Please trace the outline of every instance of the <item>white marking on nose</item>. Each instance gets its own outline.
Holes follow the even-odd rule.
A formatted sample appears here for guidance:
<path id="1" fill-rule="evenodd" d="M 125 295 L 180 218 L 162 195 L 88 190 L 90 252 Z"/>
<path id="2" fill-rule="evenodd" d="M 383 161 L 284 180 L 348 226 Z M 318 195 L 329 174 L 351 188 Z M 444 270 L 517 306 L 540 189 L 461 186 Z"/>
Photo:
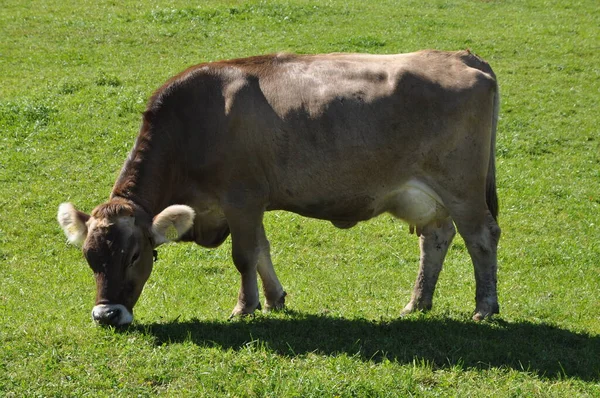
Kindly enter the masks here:
<path id="1" fill-rule="evenodd" d="M 115 326 L 121 326 L 129 324 L 133 321 L 133 316 L 129 310 L 124 306 L 120 304 L 103 304 L 97 305 L 92 309 L 92 319 L 100 324 L 105 324 Z"/>

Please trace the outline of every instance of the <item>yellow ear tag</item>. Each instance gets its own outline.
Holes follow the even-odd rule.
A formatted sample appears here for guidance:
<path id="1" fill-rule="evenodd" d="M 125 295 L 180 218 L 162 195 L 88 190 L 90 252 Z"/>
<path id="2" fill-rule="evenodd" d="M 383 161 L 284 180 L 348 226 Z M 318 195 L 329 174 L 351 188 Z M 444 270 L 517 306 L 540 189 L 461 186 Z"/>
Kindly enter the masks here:
<path id="1" fill-rule="evenodd" d="M 179 236 L 179 234 L 177 230 L 174 225 L 170 225 L 165 232 L 165 237 L 170 241 L 176 240 Z"/>
<path id="2" fill-rule="evenodd" d="M 68 231 L 69 235 L 74 235 L 78 233 L 79 233 L 78 227 L 74 224 L 69 224 L 67 228 L 67 233 Z"/>

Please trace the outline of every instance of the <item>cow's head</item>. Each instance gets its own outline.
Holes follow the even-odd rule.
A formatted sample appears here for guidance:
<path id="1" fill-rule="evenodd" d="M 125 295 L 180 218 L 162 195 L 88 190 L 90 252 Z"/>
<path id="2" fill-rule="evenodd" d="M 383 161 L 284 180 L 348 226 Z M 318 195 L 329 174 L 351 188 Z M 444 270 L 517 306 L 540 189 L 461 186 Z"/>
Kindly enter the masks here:
<path id="1" fill-rule="evenodd" d="M 92 312 L 92 317 L 97 323 L 105 325 L 122 326 L 131 323 L 133 319 L 133 309 L 151 272 L 154 258 L 153 253 L 156 247 L 166 242 L 177 239 L 193 225 L 194 211 L 188 206 L 174 205 L 167 208 L 152 219 L 144 212 L 130 203 L 123 200 L 114 199 L 99 206 L 89 215 L 79 211 L 70 203 L 64 203 L 60 205 L 57 218 L 69 241 L 74 244 L 82 245 L 84 255 L 95 276 L 97 288 L 96 302 Z"/>

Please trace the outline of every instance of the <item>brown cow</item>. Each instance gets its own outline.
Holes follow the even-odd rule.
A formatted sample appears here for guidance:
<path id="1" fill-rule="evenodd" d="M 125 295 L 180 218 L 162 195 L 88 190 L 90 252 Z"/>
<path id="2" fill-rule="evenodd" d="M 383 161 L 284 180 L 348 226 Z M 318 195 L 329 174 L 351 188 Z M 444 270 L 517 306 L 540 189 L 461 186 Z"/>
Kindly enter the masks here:
<path id="1" fill-rule="evenodd" d="M 488 64 L 469 52 L 423 51 L 397 55 L 339 54 L 316 55 L 279 54 L 203 64 L 190 68 L 166 82 L 150 99 L 137 140 L 113 188 L 109 201 L 96 207 L 89 217 L 69 204 L 61 204 L 57 218 L 70 241 L 82 243 L 85 256 L 97 280 L 97 299 L 91 316 L 100 324 L 123 325 L 133 321 L 133 308 L 152 269 L 154 248 L 170 240 L 193 241 L 205 247 L 217 247 L 231 234 L 233 260 L 241 275 L 241 289 L 232 315 L 252 314 L 260 306 L 256 272 L 263 281 L 266 310 L 282 308 L 286 294 L 274 271 L 262 221 L 265 210 L 284 210 L 329 221 L 344 229 L 385 212 L 407 221 L 420 237 L 421 261 L 414 292 L 403 313 L 430 309 L 435 286 L 456 227 L 464 239 L 474 265 L 476 284 L 475 320 L 498 313 L 496 248 L 501 233 L 496 221 L 498 210 L 495 181 L 495 138 L 499 101 L 496 78 Z"/>

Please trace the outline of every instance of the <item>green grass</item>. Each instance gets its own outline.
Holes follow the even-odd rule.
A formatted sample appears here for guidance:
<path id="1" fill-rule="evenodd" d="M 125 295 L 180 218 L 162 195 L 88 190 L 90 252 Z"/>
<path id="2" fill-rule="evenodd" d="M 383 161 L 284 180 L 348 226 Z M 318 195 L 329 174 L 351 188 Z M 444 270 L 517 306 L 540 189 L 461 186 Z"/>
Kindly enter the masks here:
<path id="1" fill-rule="evenodd" d="M 596 1 L 352 1 L 188 2 L 62 2 L 5 0 L 0 8 L 0 351 L 0 396 L 124 396 L 161 394 L 171 396 L 600 396 L 600 145 L 598 101 L 600 90 L 600 18 Z M 431 313 L 397 318 L 410 296 L 419 258 L 417 240 L 401 222 L 385 216 L 342 232 L 330 224 L 287 213 L 270 213 L 265 220 L 276 268 L 288 294 L 288 311 L 230 322 L 225 321 L 235 303 L 239 278 L 231 262 L 229 241 L 216 251 L 185 244 L 165 246 L 137 307 L 135 326 L 123 331 L 95 327 L 89 318 L 95 292 L 92 275 L 78 249 L 68 246 L 55 220 L 58 203 L 69 200 L 86 212 L 105 200 L 136 135 L 147 97 L 169 77 L 193 63 L 279 51 L 309 53 L 339 51 L 394 53 L 426 48 L 471 49 L 491 62 L 501 85 L 502 101 L 497 164 L 503 234 L 499 250 L 499 294 L 502 315 L 480 325 L 469 320 L 474 306 L 474 274 L 463 241 L 457 237 L 449 252 Z"/>

